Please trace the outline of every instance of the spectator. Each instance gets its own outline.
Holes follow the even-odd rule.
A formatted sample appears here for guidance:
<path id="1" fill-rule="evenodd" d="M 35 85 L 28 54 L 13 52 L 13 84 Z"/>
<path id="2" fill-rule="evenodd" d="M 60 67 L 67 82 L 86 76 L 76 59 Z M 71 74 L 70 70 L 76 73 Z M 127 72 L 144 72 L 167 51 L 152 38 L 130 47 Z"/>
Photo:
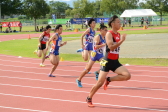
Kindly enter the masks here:
<path id="1" fill-rule="evenodd" d="M 131 18 L 129 18 L 128 23 L 129 23 L 129 27 L 131 27 Z"/>
<path id="2" fill-rule="evenodd" d="M 36 28 L 36 32 L 39 32 L 39 27 L 37 26 Z"/>
<path id="3" fill-rule="evenodd" d="M 87 21 L 86 19 L 85 24 L 86 30 L 88 27 L 88 19 Z"/>
<path id="4" fill-rule="evenodd" d="M 10 30 L 11 25 L 9 21 L 8 25 L 7 25 Z"/>
<path id="5" fill-rule="evenodd" d="M 144 23 L 144 18 L 142 16 L 141 23 L 142 28 Z"/>
<path id="6" fill-rule="evenodd" d="M 2 32 L 2 23 L 0 21 L 0 32 Z"/>
<path id="7" fill-rule="evenodd" d="M 9 33 L 9 28 L 6 28 L 5 33 Z"/>
<path id="8" fill-rule="evenodd" d="M 149 24 L 148 17 L 147 19 L 146 17 L 146 21 L 147 27 Z"/>
<path id="9" fill-rule="evenodd" d="M 22 24 L 20 20 L 20 23 L 18 25 L 20 28 L 20 33 L 22 29 Z"/>
<path id="10" fill-rule="evenodd" d="M 127 21 L 125 17 L 124 20 L 124 26 L 127 27 Z"/>

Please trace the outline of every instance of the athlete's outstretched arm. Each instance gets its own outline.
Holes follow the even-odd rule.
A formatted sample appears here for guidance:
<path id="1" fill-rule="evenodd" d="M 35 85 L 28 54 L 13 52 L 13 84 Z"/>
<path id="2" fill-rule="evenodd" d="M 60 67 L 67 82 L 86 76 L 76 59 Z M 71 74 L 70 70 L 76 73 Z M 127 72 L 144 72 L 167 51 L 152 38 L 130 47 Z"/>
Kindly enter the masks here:
<path id="1" fill-rule="evenodd" d="M 83 38 L 84 36 L 90 32 L 90 28 L 89 28 L 82 34 L 81 39 L 81 45 L 84 50 Z"/>
<path id="2" fill-rule="evenodd" d="M 126 35 L 127 34 L 123 34 L 121 40 L 118 42 L 114 44 L 112 37 L 112 34 L 109 32 L 107 32 L 106 35 L 106 42 L 108 46 L 108 47 L 112 52 L 114 50 L 122 44 L 125 39 Z"/>
<path id="3" fill-rule="evenodd" d="M 44 31 L 39 37 L 38 41 L 39 39 L 39 44 L 40 44 L 42 39 L 44 35 Z"/>
<path id="4" fill-rule="evenodd" d="M 94 39 L 95 45 L 96 50 L 97 49 L 102 47 L 106 45 L 105 43 L 101 45 L 98 45 L 100 41 L 100 36 L 98 34 Z"/>

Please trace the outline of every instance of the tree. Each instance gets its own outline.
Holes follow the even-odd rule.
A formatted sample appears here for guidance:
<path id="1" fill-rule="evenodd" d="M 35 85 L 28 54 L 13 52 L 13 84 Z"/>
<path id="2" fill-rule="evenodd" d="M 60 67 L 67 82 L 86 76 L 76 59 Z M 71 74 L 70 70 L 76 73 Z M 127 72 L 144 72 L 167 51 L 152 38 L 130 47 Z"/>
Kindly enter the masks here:
<path id="1" fill-rule="evenodd" d="M 17 14 L 21 14 L 22 12 L 22 5 L 21 0 L 2 0 L 0 1 L 1 9 L 1 14 L 3 18 L 5 15 L 6 15 L 11 16 L 9 15 Z"/>
<path id="2" fill-rule="evenodd" d="M 139 0 L 102 0 L 101 5 L 102 3 L 101 7 L 101 11 L 105 11 L 106 13 L 111 14 L 112 12 L 113 16 L 115 14 L 118 15 L 116 14 L 120 14 L 126 9 L 132 9 L 137 8 L 137 2 L 138 4 Z"/>
<path id="3" fill-rule="evenodd" d="M 63 2 L 55 1 L 57 2 L 53 1 L 50 1 L 50 6 L 51 10 L 49 16 L 50 14 L 50 18 L 52 14 L 56 14 L 57 18 L 63 18 L 63 15 L 65 18 L 65 11 L 68 9 L 73 9 L 69 6 L 70 5 Z"/>
<path id="4" fill-rule="evenodd" d="M 24 0 L 23 4 L 24 8 L 24 14 L 32 19 L 34 19 L 35 23 L 35 32 L 36 30 L 36 20 L 42 16 L 45 16 L 48 12 L 49 14 L 50 9 L 49 5 L 43 0 Z"/>
<path id="5" fill-rule="evenodd" d="M 100 0 L 96 0 L 96 1 L 92 3 L 94 7 L 93 8 L 93 17 L 97 17 L 104 14 L 102 12 L 101 10 L 100 12 L 101 2 Z"/>
<path id="6" fill-rule="evenodd" d="M 140 7 L 144 8 L 148 8 L 154 10 L 155 12 L 159 12 L 161 17 L 160 25 L 162 25 L 162 17 L 164 12 L 168 12 L 168 0 L 144 0 L 147 2 L 142 2 L 138 5 L 140 5 Z"/>

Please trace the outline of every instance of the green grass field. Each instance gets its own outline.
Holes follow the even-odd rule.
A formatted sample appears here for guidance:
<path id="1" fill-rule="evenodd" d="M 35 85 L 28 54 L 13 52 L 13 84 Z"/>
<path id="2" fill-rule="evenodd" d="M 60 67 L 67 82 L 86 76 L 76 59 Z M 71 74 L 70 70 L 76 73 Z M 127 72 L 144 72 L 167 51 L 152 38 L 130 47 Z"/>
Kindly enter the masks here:
<path id="1" fill-rule="evenodd" d="M 38 58 L 33 52 L 36 48 L 37 50 L 37 38 L 35 38 L 31 39 L 13 40 L 8 41 L 0 42 L 0 46 L 3 46 L 1 47 L 0 48 L 0 54 L 4 54 L 8 55 L 19 56 L 25 57 Z M 168 59 L 153 59 L 131 58 L 121 58 L 120 61 L 123 64 L 129 63 L 131 65 L 143 65 L 160 66 L 168 66 Z M 78 61 L 83 62 L 83 60 L 80 54 L 60 54 L 60 57 L 63 57 L 64 60 L 71 61 Z M 63 38 L 63 41 L 69 41 L 77 39 L 80 39 L 78 38 Z"/>

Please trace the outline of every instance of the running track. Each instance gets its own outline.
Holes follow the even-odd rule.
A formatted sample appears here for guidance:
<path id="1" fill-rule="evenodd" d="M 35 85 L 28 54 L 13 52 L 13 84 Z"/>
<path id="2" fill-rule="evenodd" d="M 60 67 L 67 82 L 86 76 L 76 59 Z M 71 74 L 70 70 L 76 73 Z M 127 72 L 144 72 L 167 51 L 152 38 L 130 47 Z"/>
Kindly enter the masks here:
<path id="1" fill-rule="evenodd" d="M 54 73 L 57 77 L 53 78 L 47 77 L 47 73 L 48 73 L 51 67 L 49 60 L 45 60 L 46 67 L 39 67 L 40 59 L 24 58 L 19 58 L 14 56 L 10 56 L 1 54 L 0 57 L 0 112 L 27 112 L 31 111 L 36 112 L 85 112 L 164 112 L 168 111 L 168 67 L 138 66 L 126 66 L 131 73 L 133 77 L 128 81 L 116 82 L 112 82 L 107 90 L 105 92 L 102 87 L 93 98 L 93 102 L 96 107 L 92 108 L 88 107 L 85 100 L 91 88 L 96 82 L 94 74 L 89 74 L 82 80 L 84 88 L 78 88 L 75 82 L 76 79 L 84 68 L 85 63 L 81 62 L 62 61 Z M 92 69 L 91 72 L 93 72 L 99 68 L 99 64 L 97 62 Z M 111 72 L 109 75 L 110 76 L 116 75 Z"/>

